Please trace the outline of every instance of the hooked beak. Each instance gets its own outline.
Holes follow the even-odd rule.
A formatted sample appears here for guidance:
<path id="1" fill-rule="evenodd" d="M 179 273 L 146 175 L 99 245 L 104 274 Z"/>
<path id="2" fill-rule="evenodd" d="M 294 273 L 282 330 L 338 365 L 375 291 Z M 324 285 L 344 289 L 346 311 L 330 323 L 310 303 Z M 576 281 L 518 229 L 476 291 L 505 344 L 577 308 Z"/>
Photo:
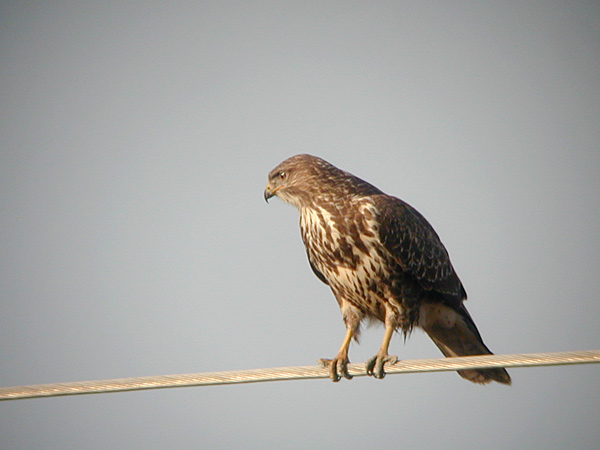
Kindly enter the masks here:
<path id="1" fill-rule="evenodd" d="M 269 199 L 276 195 L 278 191 L 284 187 L 283 185 L 278 186 L 274 188 L 271 188 L 271 185 L 268 184 L 264 192 L 264 198 L 267 203 Z"/>
<path id="2" fill-rule="evenodd" d="M 275 195 L 275 191 L 272 191 L 270 185 L 267 185 L 266 189 L 264 191 L 264 198 L 267 203 L 268 203 L 268 200 Z"/>

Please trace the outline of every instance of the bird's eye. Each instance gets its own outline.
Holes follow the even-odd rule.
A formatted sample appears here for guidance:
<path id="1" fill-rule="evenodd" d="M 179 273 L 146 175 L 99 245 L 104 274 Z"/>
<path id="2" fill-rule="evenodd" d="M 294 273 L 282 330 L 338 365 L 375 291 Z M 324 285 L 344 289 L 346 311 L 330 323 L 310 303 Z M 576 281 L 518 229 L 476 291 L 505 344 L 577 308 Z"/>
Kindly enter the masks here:
<path id="1" fill-rule="evenodd" d="M 281 180 L 285 180 L 287 177 L 287 173 L 283 171 L 279 172 L 279 177 Z"/>

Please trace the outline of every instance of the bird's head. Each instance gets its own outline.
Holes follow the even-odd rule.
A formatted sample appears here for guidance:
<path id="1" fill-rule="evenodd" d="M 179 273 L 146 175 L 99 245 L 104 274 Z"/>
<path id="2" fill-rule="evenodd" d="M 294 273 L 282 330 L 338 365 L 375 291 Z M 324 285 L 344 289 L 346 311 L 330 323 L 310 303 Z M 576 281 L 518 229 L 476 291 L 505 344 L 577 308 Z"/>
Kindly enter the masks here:
<path id="1" fill-rule="evenodd" d="M 266 201 L 273 196 L 277 196 L 282 200 L 295 206 L 300 209 L 311 206 L 315 201 L 326 201 L 338 203 L 343 202 L 352 197 L 377 194 L 383 193 L 370 184 L 334 166 L 321 158 L 306 154 L 300 154 L 286 159 L 270 172 L 268 178 L 268 183 L 264 192 L 264 197 Z"/>
<path id="2" fill-rule="evenodd" d="M 268 183 L 264 191 L 264 197 L 266 202 L 268 203 L 269 199 L 277 195 L 277 193 L 286 187 L 286 182 L 289 175 L 289 172 L 282 170 L 278 170 L 270 173 L 268 179 Z"/>
<path id="3" fill-rule="evenodd" d="M 269 173 L 268 179 L 268 183 L 264 192 L 264 197 L 267 202 L 272 196 L 277 196 L 282 200 L 295 206 L 301 208 L 304 203 L 309 197 L 314 189 L 319 167 L 322 163 L 329 164 L 319 158 L 309 155 L 303 154 L 291 157 L 282 162 Z"/>

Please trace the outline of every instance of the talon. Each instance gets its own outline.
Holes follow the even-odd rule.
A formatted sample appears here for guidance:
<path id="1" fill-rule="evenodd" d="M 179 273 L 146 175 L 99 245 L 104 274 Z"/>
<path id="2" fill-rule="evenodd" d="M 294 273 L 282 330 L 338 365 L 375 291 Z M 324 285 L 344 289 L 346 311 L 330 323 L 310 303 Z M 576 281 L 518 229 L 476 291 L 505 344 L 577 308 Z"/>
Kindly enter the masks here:
<path id="1" fill-rule="evenodd" d="M 329 368 L 329 376 L 333 382 L 337 382 L 343 377 L 349 380 L 354 377 L 348 373 L 348 366 L 349 362 L 348 358 L 335 357 L 334 359 L 319 359 L 318 364 L 322 367 Z"/>
<path id="2" fill-rule="evenodd" d="M 375 363 L 377 357 L 375 356 L 367 360 L 365 366 L 367 375 L 369 376 L 373 376 L 373 370 Z"/>
<path id="3" fill-rule="evenodd" d="M 391 365 L 395 364 L 398 360 L 398 357 L 395 355 L 390 355 L 386 354 L 382 355 L 379 354 L 369 359 L 366 363 L 366 369 L 367 375 L 369 375 L 379 379 L 383 379 L 386 374 L 384 368 L 385 363 L 389 363 Z"/>
<path id="4" fill-rule="evenodd" d="M 337 367 L 337 362 L 334 358 L 334 360 L 332 360 L 330 365 L 329 367 L 330 377 L 333 382 L 338 382 L 341 378 L 342 377 L 338 374 Z"/>
<path id="5" fill-rule="evenodd" d="M 349 380 L 350 380 L 354 377 L 353 376 L 349 374 L 348 369 L 349 360 L 347 359 L 340 361 L 341 365 L 341 373 L 343 377 Z"/>

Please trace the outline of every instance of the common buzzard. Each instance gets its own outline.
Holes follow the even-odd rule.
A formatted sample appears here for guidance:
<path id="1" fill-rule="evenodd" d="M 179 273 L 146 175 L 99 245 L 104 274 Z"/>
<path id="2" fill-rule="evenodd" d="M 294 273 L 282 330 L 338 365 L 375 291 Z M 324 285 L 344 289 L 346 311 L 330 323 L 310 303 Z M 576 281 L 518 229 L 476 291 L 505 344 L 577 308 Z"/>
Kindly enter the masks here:
<path id="1" fill-rule="evenodd" d="M 385 334 L 379 352 L 365 363 L 367 373 L 377 378 L 385 377 L 384 364 L 397 362 L 397 357 L 387 354 L 393 331 L 402 331 L 405 336 L 416 326 L 424 330 L 446 357 L 490 354 L 464 304 L 467 294 L 452 265 L 447 251 L 429 222 L 415 209 L 400 199 L 387 195 L 374 186 L 318 157 L 302 154 L 285 160 L 270 172 L 264 195 L 265 201 L 274 196 L 299 208 L 301 234 L 312 270 L 321 281 L 329 285 L 339 305 L 347 330 L 343 343 L 338 353 L 329 363 L 330 376 L 333 381 L 352 378 L 348 371 L 348 351 L 352 339 L 357 340 L 362 319 L 376 320 L 385 323 Z M 510 384 L 510 377 L 504 368 L 458 370 L 463 378 L 476 383 L 496 382 Z"/>

